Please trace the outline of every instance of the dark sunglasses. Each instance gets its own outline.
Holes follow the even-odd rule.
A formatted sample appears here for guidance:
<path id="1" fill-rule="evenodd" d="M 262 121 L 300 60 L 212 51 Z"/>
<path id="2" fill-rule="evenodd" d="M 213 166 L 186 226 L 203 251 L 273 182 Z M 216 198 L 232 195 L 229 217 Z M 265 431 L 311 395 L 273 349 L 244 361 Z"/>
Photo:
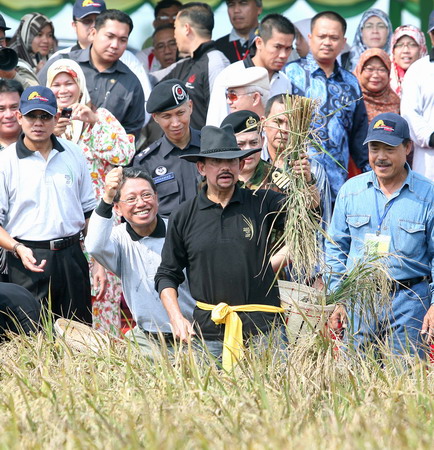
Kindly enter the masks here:
<path id="1" fill-rule="evenodd" d="M 30 112 L 26 114 L 23 116 L 27 119 L 33 121 L 37 121 L 35 120 L 39 119 L 45 122 L 50 120 L 54 118 L 54 116 L 48 113 L 37 114 L 33 112 Z"/>

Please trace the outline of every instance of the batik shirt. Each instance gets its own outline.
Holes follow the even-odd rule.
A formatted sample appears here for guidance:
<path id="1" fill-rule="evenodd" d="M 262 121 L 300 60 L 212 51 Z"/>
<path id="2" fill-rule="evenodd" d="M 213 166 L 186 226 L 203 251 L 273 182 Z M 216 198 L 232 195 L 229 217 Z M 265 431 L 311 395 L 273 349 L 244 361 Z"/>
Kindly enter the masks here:
<path id="1" fill-rule="evenodd" d="M 368 124 L 366 110 L 362 97 L 361 89 L 355 76 L 342 68 L 336 62 L 333 73 L 328 78 L 310 53 L 306 57 L 288 64 L 284 70 L 292 84 L 292 94 L 299 95 L 319 100 L 319 115 L 315 122 L 316 134 L 321 140 L 325 153 L 313 148 L 310 151 L 311 155 L 323 165 L 327 173 L 331 188 L 332 200 L 336 198 L 337 193 L 347 178 L 347 171 L 350 153 L 356 165 L 364 171 L 369 170 L 367 147 L 362 145 L 366 136 Z"/>

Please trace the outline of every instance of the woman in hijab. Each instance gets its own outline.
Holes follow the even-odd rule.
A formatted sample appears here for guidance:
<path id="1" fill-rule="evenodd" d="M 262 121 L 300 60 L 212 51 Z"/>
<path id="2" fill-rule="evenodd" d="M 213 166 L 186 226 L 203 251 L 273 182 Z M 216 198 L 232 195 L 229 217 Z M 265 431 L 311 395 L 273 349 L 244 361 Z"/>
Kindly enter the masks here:
<path id="1" fill-rule="evenodd" d="M 391 56 L 392 64 L 390 82 L 392 88 L 401 98 L 401 87 L 404 76 L 411 64 L 420 58 L 427 55 L 427 51 L 425 35 L 416 27 L 412 25 L 404 25 L 397 28 L 393 34 L 391 46 L 392 50 Z"/>
<path id="2" fill-rule="evenodd" d="M 131 161 L 135 153 L 134 137 L 127 134 L 117 119 L 105 108 L 94 109 L 91 104 L 84 74 L 80 66 L 74 61 L 67 59 L 59 59 L 50 66 L 47 72 L 47 85 L 54 92 L 61 115 L 54 131 L 56 135 L 78 144 L 86 157 L 96 197 L 98 200 L 102 198 L 105 176 L 115 166 L 126 165 Z M 107 282 L 105 293 L 102 288 L 93 303 L 93 327 L 117 336 L 120 334 L 120 303 L 122 290 L 119 279 L 113 274 L 107 271 Z M 93 264 L 92 271 L 94 288 L 104 276 L 100 264 Z"/>
<path id="3" fill-rule="evenodd" d="M 35 73 L 39 72 L 54 50 L 55 44 L 54 31 L 54 27 L 52 23 L 45 15 L 38 13 L 32 13 L 24 15 L 15 33 L 10 42 L 9 47 L 13 49 L 17 52 L 19 58 L 25 61 Z"/>
<path id="4" fill-rule="evenodd" d="M 378 9 L 371 9 L 366 11 L 363 15 L 356 32 L 348 60 L 344 67 L 348 70 L 353 72 L 359 60 L 361 54 L 366 50 L 372 48 L 378 48 L 382 49 L 389 55 L 392 32 L 392 26 L 389 18 L 386 13 Z"/>

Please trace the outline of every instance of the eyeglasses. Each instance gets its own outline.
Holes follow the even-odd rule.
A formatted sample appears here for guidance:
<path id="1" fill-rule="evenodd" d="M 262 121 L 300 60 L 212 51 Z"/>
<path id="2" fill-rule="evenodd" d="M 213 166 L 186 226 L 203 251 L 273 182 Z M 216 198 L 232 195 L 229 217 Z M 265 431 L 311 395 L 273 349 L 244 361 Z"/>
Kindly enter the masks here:
<path id="1" fill-rule="evenodd" d="M 373 23 L 369 23 L 365 25 L 364 24 L 363 29 L 369 30 L 371 31 L 375 29 L 379 31 L 383 31 L 387 29 L 388 27 L 383 23 L 371 24 Z"/>
<path id="2" fill-rule="evenodd" d="M 31 121 L 35 121 L 38 119 L 42 120 L 44 122 L 48 121 L 54 118 L 54 116 L 48 113 L 37 114 L 32 112 L 30 112 L 24 115 L 24 116 L 27 120 Z"/>
<path id="3" fill-rule="evenodd" d="M 177 16 L 176 14 L 171 16 L 165 15 L 157 16 L 157 19 L 163 21 L 173 20 L 173 22 L 176 18 Z"/>
<path id="4" fill-rule="evenodd" d="M 155 195 L 155 193 L 148 192 L 144 192 L 138 196 L 133 196 L 129 197 L 125 200 L 119 200 L 120 202 L 125 203 L 132 206 L 137 204 L 139 200 L 139 197 L 143 202 L 150 201 Z"/>
<path id="5" fill-rule="evenodd" d="M 402 48 L 406 47 L 410 49 L 414 49 L 419 48 L 419 45 L 415 42 L 409 42 L 405 43 L 399 43 L 395 44 L 394 48 L 402 49 Z"/>
<path id="6" fill-rule="evenodd" d="M 155 50 L 160 51 L 166 48 L 170 49 L 172 48 L 176 48 L 177 45 L 175 40 L 164 43 L 158 43 L 155 47 L 154 46 Z"/>
<path id="7" fill-rule="evenodd" d="M 255 92 L 240 93 L 236 93 L 232 91 L 226 91 L 226 97 L 229 101 L 233 102 L 237 101 L 239 96 L 245 95 L 249 95 L 254 93 Z"/>
<path id="8" fill-rule="evenodd" d="M 363 68 L 363 71 L 368 72 L 366 73 L 372 74 L 375 72 L 379 73 L 380 74 L 388 74 L 389 72 L 387 68 L 383 67 L 377 67 L 367 66 Z"/>
<path id="9" fill-rule="evenodd" d="M 94 26 L 95 24 L 95 19 L 89 18 L 86 18 L 82 19 L 76 19 L 76 22 L 80 22 L 82 24 L 87 27 Z"/>

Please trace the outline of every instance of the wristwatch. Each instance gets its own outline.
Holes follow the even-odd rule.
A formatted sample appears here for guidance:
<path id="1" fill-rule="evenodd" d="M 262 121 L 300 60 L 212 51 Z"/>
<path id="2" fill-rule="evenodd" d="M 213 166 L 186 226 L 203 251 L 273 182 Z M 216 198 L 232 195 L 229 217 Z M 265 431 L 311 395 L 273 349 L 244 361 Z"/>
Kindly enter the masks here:
<path id="1" fill-rule="evenodd" d="M 306 181 L 307 185 L 310 186 L 315 185 L 317 182 L 317 180 L 315 176 L 311 173 L 311 179 L 310 181 Z"/>

